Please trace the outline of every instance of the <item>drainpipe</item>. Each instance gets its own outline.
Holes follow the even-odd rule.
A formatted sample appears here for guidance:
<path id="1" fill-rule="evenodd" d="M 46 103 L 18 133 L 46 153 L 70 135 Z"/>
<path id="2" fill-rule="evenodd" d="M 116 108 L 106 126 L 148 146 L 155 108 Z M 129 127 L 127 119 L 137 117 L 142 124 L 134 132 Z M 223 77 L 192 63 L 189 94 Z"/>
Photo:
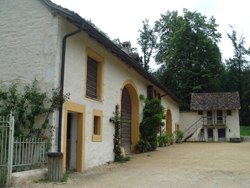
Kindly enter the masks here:
<path id="1" fill-rule="evenodd" d="M 62 51 L 62 57 L 61 74 L 61 82 L 60 86 L 61 86 L 62 93 L 64 93 L 64 78 L 65 64 L 66 46 L 66 39 L 71 36 L 76 34 L 82 31 L 84 27 L 85 22 L 82 19 L 78 14 L 74 13 L 74 15 L 71 15 L 78 20 L 82 20 L 82 22 L 80 28 L 77 30 L 67 34 L 63 37 L 63 39 L 62 44 L 63 42 Z M 59 121 L 58 138 L 58 152 L 61 152 L 61 142 L 62 124 L 62 118 L 63 106 L 63 102 L 61 102 L 61 107 L 59 109 Z"/>

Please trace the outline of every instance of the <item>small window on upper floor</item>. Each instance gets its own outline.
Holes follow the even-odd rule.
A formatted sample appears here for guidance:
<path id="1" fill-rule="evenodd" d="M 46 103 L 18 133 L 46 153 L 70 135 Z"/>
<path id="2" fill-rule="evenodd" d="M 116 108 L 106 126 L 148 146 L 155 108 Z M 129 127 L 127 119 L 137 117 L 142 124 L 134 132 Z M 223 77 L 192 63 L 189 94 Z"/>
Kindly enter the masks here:
<path id="1" fill-rule="evenodd" d="M 87 77 L 86 92 L 86 96 L 94 99 L 97 99 L 97 70 L 98 62 L 93 59 L 89 57 L 88 56 L 87 63 Z"/>
<path id="2" fill-rule="evenodd" d="M 198 113 L 198 115 L 203 115 L 203 111 L 201 110 L 199 110 Z"/>
<path id="3" fill-rule="evenodd" d="M 102 102 L 103 98 L 103 70 L 104 58 L 89 48 L 87 46 L 86 52 L 87 50 L 87 54 L 86 73 L 86 93 L 85 95 L 87 99 L 92 99 L 99 102 Z"/>
<path id="4" fill-rule="evenodd" d="M 232 115 L 232 114 L 231 110 L 227 110 L 227 115 Z"/>

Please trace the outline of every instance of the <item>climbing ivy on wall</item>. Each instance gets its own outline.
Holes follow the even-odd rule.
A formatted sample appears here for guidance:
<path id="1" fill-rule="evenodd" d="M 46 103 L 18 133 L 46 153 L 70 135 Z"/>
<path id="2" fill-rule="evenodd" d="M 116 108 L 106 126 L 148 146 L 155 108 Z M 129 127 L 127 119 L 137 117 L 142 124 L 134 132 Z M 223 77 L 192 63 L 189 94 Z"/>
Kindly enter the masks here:
<path id="1" fill-rule="evenodd" d="M 49 124 L 49 115 L 55 111 L 60 106 L 62 101 L 63 102 L 70 98 L 69 97 L 70 93 L 64 94 L 63 95 L 61 87 L 55 88 L 52 89 L 52 95 L 50 99 L 45 92 L 41 92 L 37 86 L 38 81 L 35 78 L 31 85 L 26 85 L 24 88 L 22 93 L 19 93 L 17 88 L 18 86 L 18 80 L 12 82 L 12 84 L 7 88 L 3 87 L 3 85 L 0 85 L 0 116 L 8 116 L 11 111 L 15 119 L 15 126 L 14 135 L 17 137 L 42 137 L 42 139 L 48 141 L 48 150 L 51 145 L 51 137 L 53 136 L 53 132 L 56 126 Z M 44 118 L 41 124 L 39 126 L 37 122 L 38 116 L 42 120 L 41 118 Z M 46 135 L 46 130 L 49 130 L 50 133 Z M 45 102 L 49 104 L 47 108 L 45 105 Z"/>
<path id="2" fill-rule="evenodd" d="M 140 138 L 138 144 L 135 145 L 135 149 L 140 151 L 142 152 L 155 150 L 157 147 L 157 135 L 159 126 L 164 126 L 164 124 L 161 120 L 166 118 L 164 111 L 165 113 L 165 108 L 161 105 L 161 101 L 158 99 L 147 99 L 142 95 L 140 95 L 140 99 L 145 103 L 145 106 L 143 112 L 143 119 L 141 123 L 140 124 Z"/>
<path id="3" fill-rule="evenodd" d="M 112 117 L 110 118 L 110 122 L 113 122 L 115 124 L 115 128 L 114 143 L 114 149 L 115 157 L 115 161 L 119 161 L 122 158 L 121 153 L 121 146 L 120 148 L 121 142 L 121 125 L 122 127 L 121 119 L 119 115 L 119 107 L 118 103 L 115 107 L 114 117 Z"/>

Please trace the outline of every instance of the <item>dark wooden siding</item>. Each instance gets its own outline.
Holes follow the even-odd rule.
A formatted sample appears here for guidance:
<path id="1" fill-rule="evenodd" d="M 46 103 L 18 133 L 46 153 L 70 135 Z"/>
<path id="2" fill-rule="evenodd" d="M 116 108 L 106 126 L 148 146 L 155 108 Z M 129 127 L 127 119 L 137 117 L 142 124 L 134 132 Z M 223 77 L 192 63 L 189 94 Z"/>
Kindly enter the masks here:
<path id="1" fill-rule="evenodd" d="M 92 58 L 88 57 L 87 62 L 87 79 L 86 92 L 86 96 L 91 98 L 95 98 L 96 100 L 97 96 L 97 69 L 98 63 L 94 60 Z"/>
<path id="2" fill-rule="evenodd" d="M 129 92 L 126 87 L 123 88 L 122 97 L 121 115 L 122 123 L 121 135 L 122 139 L 122 146 L 124 149 L 126 154 L 128 154 L 130 153 L 131 139 L 131 101 L 130 97 Z"/>

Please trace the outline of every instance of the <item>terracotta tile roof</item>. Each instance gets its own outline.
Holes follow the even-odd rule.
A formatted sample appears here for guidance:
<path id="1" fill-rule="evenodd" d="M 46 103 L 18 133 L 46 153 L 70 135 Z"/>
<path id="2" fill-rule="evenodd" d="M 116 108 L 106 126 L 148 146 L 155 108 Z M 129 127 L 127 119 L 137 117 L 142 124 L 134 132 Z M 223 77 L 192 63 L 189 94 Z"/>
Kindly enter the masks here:
<path id="1" fill-rule="evenodd" d="M 190 109 L 193 110 L 228 110 L 239 109 L 241 108 L 240 103 L 240 97 L 238 92 L 220 92 L 216 93 L 192 93 L 191 98 L 191 102 Z"/>

